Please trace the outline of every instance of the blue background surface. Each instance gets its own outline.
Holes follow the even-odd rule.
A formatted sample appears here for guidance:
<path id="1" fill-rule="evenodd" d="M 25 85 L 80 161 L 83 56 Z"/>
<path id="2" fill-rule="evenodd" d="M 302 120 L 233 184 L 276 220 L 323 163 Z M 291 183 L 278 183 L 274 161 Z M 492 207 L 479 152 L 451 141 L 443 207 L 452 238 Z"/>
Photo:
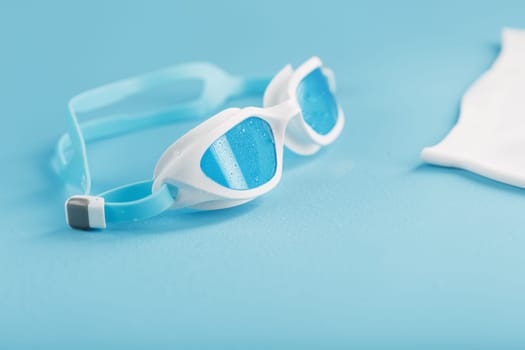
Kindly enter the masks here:
<path id="1" fill-rule="evenodd" d="M 525 192 L 461 171 L 421 165 L 419 150 L 440 140 L 456 121 L 460 95 L 497 57 L 502 26 L 525 27 L 524 1 L 347 1 L 268 1 L 107 2 L 1 2 L 0 7 L 0 148 L 2 199 L 0 206 L 0 348 L 86 348 L 101 347 L 153 348 L 168 344 L 173 348 L 355 348 L 466 347 L 525 346 L 525 239 L 523 222 Z M 287 154 L 283 181 L 273 192 L 245 206 L 216 212 L 171 212 L 154 219 L 101 232 L 88 233 L 69 230 L 63 222 L 63 186 L 48 168 L 52 147 L 66 125 L 66 103 L 75 93 L 118 79 L 191 60 L 209 60 L 234 73 L 250 75 L 274 74 L 286 63 L 298 64 L 315 53 L 334 69 L 348 124 L 337 142 L 309 160 Z M 150 177 L 161 151 L 197 121 L 88 147 L 95 179 L 101 188 Z"/>

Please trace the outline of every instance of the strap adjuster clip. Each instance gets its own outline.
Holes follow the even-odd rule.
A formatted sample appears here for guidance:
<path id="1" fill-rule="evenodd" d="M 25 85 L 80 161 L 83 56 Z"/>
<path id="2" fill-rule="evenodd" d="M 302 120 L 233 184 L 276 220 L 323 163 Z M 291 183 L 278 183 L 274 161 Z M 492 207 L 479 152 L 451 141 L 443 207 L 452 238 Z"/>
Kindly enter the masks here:
<path id="1" fill-rule="evenodd" d="M 102 229 L 106 228 L 104 205 L 104 198 L 95 196 L 81 195 L 70 196 L 66 201 L 65 205 L 66 221 L 70 227 L 83 230 L 98 229 Z"/>

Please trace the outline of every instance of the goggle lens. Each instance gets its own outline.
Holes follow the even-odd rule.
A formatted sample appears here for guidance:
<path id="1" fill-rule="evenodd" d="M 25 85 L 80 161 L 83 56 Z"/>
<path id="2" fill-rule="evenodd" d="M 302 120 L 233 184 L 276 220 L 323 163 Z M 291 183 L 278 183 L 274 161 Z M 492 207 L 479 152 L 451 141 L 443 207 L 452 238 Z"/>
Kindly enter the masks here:
<path id="1" fill-rule="evenodd" d="M 317 68 L 306 76 L 300 83 L 296 91 L 297 100 L 301 108 L 304 120 L 313 130 L 319 134 L 324 135 L 328 134 L 335 126 L 338 118 L 338 106 L 333 93 L 331 92 L 327 78 L 323 73 L 321 68 Z"/>
<path id="2" fill-rule="evenodd" d="M 262 119 L 257 117 L 250 117 L 235 126 L 211 144 L 201 159 L 200 166 L 205 175 L 217 183 L 225 187 L 236 190 L 246 190 L 258 187 L 266 183 L 274 177 L 277 166 L 277 160 L 273 134 L 270 125 Z"/>

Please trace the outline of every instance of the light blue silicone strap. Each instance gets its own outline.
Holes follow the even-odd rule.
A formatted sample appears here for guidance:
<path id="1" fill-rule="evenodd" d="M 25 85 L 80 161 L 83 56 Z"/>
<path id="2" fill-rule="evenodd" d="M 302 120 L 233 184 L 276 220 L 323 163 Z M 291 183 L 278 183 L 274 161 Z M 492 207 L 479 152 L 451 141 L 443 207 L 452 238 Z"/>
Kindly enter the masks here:
<path id="1" fill-rule="evenodd" d="M 271 78 L 265 77 L 258 78 L 256 77 L 248 78 L 244 78 L 236 77 L 238 80 L 238 84 L 235 89 L 233 89 L 229 98 L 232 99 L 240 97 L 255 96 L 262 96 L 270 82 Z"/>
<path id="2" fill-rule="evenodd" d="M 110 223 L 136 221 L 152 217 L 161 213 L 171 207 L 174 201 L 168 185 L 164 185 L 157 191 L 152 193 L 152 187 L 153 181 L 144 181 L 127 185 L 110 190 L 99 195 L 106 201 L 104 206 L 106 223 Z"/>
<path id="3" fill-rule="evenodd" d="M 69 104 L 69 115 L 68 132 L 59 139 L 53 161 L 55 169 L 69 185 L 79 189 L 84 194 L 89 194 L 91 190 L 91 179 L 85 146 L 86 142 L 95 141 L 166 124 L 185 118 L 205 117 L 214 112 L 229 99 L 244 96 L 261 95 L 271 79 L 265 78 L 252 78 L 246 79 L 230 75 L 213 64 L 196 62 L 176 66 L 112 83 L 82 93 L 72 98 Z M 186 79 L 201 79 L 203 83 L 203 93 L 195 101 L 176 105 L 155 112 L 131 115 L 112 115 L 80 124 L 76 114 L 96 110 L 110 105 L 159 85 Z M 110 222 L 139 220 L 156 215 L 170 207 L 173 200 L 168 188 L 151 194 L 151 180 L 121 187 L 105 192 L 102 196 L 106 196 L 106 220 Z"/>

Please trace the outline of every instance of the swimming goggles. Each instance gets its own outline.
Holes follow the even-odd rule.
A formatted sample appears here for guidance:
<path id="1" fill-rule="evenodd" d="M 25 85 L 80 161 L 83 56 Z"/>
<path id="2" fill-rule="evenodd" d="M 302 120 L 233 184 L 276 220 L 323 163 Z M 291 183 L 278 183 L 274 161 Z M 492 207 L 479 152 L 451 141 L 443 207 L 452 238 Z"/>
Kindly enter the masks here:
<path id="1" fill-rule="evenodd" d="M 70 197 L 65 202 L 66 221 L 71 227 L 84 230 L 105 228 L 108 224 L 141 220 L 155 216 L 166 210 L 187 207 L 204 210 L 233 207 L 250 201 L 274 188 L 281 179 L 284 144 L 293 152 L 303 155 L 311 155 L 337 138 L 344 126 L 344 114 L 335 97 L 335 83 L 332 71 L 323 66 L 319 58 L 313 57 L 296 69 L 287 64 L 273 79 L 248 79 L 231 75 L 210 63 L 188 63 L 113 83 L 84 92 L 72 98 L 69 104 L 69 131 L 59 139 L 54 159 L 55 168 L 67 184 L 76 187 L 81 194 Z M 228 108 L 208 119 L 181 137 L 166 150 L 155 167 L 153 179 L 118 187 L 95 196 L 91 195 L 91 179 L 86 150 L 86 143 L 171 123 L 189 116 L 197 117 L 211 113 L 232 98 L 263 94 L 263 107 Z M 77 115 L 103 109 L 125 99 L 163 84 L 186 79 L 202 80 L 202 93 L 198 98 L 157 111 L 130 115 L 110 114 L 101 118 L 79 123 Z"/>

